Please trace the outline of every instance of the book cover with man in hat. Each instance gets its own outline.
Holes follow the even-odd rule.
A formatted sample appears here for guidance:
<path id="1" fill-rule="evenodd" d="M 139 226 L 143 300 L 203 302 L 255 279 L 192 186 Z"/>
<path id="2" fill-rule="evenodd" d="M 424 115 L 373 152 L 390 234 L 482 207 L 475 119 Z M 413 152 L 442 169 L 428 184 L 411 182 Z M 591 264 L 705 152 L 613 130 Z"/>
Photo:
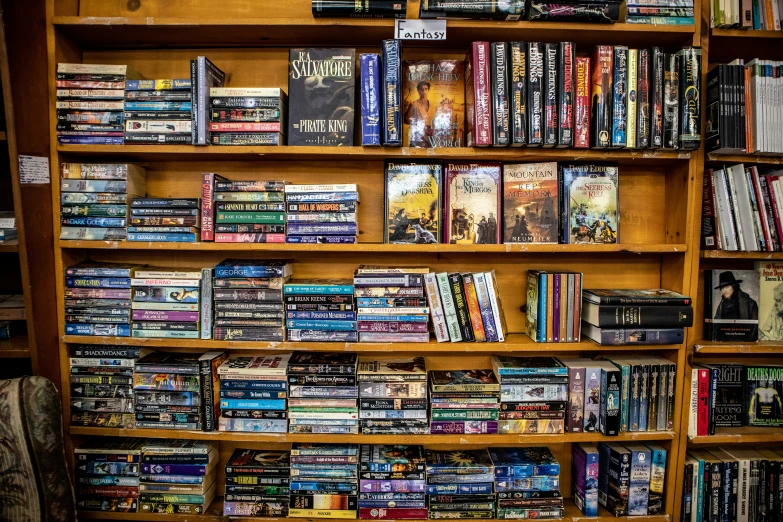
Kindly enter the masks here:
<path id="1" fill-rule="evenodd" d="M 717 341 L 742 342 L 752 342 L 758 340 L 759 296 L 759 273 L 754 270 L 736 270 L 732 271 L 710 270 L 704 270 L 705 312 L 704 336 L 706 340 Z"/>

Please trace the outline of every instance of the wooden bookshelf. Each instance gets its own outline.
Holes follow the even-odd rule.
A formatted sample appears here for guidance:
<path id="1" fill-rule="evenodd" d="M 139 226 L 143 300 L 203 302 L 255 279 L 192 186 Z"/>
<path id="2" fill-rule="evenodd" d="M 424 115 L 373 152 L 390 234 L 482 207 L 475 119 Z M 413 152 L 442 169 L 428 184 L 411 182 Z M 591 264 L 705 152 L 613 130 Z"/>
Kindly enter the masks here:
<path id="1" fill-rule="evenodd" d="M 0 340 L 0 359 L 10 359 L 31 358 L 31 352 L 29 344 L 29 340 L 27 335 L 19 335 L 7 340 Z"/>
<path id="2" fill-rule="evenodd" d="M 716 435 L 694 437 L 689 439 L 689 443 L 695 445 L 710 445 L 733 444 L 753 444 L 777 442 L 778 444 L 783 438 L 783 429 L 777 428 L 746 427 L 728 428 L 716 428 Z"/>
<path id="3" fill-rule="evenodd" d="M 734 343 L 707 341 L 698 341 L 694 346 L 694 353 L 708 355 L 717 354 L 734 354 L 738 355 L 747 354 L 751 355 L 754 354 L 762 355 L 767 354 L 783 354 L 783 342 L 768 342 Z"/>
<path id="4" fill-rule="evenodd" d="M 17 240 L 10 240 L 12 241 L 0 242 L 0 253 L 15 252 L 19 252 L 19 244 Z"/>
<path id="5" fill-rule="evenodd" d="M 0 131 L 0 141 L 7 141 L 7 135 L 6 131 Z"/>
<path id="6" fill-rule="evenodd" d="M 774 252 L 760 251 L 756 252 L 736 251 L 712 250 L 705 250 L 700 252 L 700 257 L 704 259 L 724 259 L 729 260 L 733 259 L 740 260 L 783 260 L 783 252 Z"/>
<path id="7" fill-rule="evenodd" d="M 783 156 L 775 155 L 763 155 L 741 154 L 727 154 L 709 153 L 706 157 L 706 162 L 709 164 L 722 164 L 731 165 L 739 163 L 749 164 L 770 165 L 778 165 L 783 164 Z"/>

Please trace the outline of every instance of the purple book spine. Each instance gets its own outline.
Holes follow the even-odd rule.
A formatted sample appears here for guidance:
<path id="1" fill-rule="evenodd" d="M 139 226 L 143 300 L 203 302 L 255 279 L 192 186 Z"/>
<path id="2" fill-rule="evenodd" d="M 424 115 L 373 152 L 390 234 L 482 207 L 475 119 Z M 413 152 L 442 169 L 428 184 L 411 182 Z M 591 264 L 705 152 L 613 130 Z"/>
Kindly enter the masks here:
<path id="1" fill-rule="evenodd" d="M 325 244 L 351 244 L 356 243 L 355 236 L 286 236 L 286 243 L 315 244 L 320 243 Z"/>
<path id="2" fill-rule="evenodd" d="M 360 80 L 361 114 L 362 146 L 380 146 L 380 123 L 381 119 L 379 98 L 380 90 L 380 56 L 376 54 L 360 54 Z"/>
<path id="3" fill-rule="evenodd" d="M 491 434 L 497 433 L 498 424 L 497 421 L 460 421 L 456 422 L 440 421 L 434 421 L 430 423 L 430 430 L 431 434 L 462 434 L 466 433 Z"/>
<path id="4" fill-rule="evenodd" d="M 560 280 L 561 278 L 560 274 L 554 274 L 553 305 L 553 318 L 551 318 L 553 323 L 553 342 L 560 342 L 559 334 L 560 312 L 560 298 L 561 284 Z"/>
<path id="5" fill-rule="evenodd" d="M 158 311 L 154 310 L 133 310 L 132 319 L 135 321 L 170 321 L 193 322 L 199 322 L 199 312 Z"/>
<path id="6" fill-rule="evenodd" d="M 146 463 L 148 464 L 142 464 L 142 474 L 159 475 L 179 475 L 202 476 L 206 474 L 207 465 L 177 465 Z"/>
<path id="7" fill-rule="evenodd" d="M 287 235 L 307 235 L 324 234 L 347 235 L 356 235 L 357 231 L 357 226 L 355 223 L 333 224 L 316 224 L 294 223 L 289 223 L 287 227 Z"/>

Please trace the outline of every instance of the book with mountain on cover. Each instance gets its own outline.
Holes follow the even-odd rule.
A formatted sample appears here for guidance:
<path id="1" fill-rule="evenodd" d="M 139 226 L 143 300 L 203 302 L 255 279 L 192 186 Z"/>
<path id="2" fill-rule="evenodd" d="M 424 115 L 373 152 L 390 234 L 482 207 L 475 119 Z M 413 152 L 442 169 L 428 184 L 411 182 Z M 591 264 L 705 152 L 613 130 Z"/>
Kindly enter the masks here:
<path id="1" fill-rule="evenodd" d="M 706 340 L 717 341 L 749 342 L 758 341 L 759 313 L 759 272 L 755 270 L 734 270 L 730 271 L 716 270 L 704 270 L 704 336 Z"/>
<path id="2" fill-rule="evenodd" d="M 503 232 L 503 243 L 558 243 L 558 224 L 559 204 L 558 167 L 556 161 L 547 163 L 517 164 L 508 164 L 503 166 L 503 193 L 504 197 Z"/>
<path id="3" fill-rule="evenodd" d="M 357 378 L 360 381 L 376 381 L 391 382 L 414 381 L 427 381 L 427 375 L 424 357 L 419 356 L 406 358 L 396 357 L 370 356 L 360 356 L 358 361 Z"/>
<path id="4" fill-rule="evenodd" d="M 385 201 L 386 223 L 384 234 L 386 243 L 440 243 L 442 210 L 441 189 L 443 182 L 443 170 L 440 162 L 402 161 L 387 161 L 385 167 L 386 182 L 385 187 Z"/>
<path id="5" fill-rule="evenodd" d="M 783 427 L 783 366 L 754 366 L 745 366 L 745 398 L 747 406 L 747 425 L 751 426 L 772 427 Z"/>
<path id="6" fill-rule="evenodd" d="M 588 164 L 567 164 L 561 166 L 561 193 L 562 203 L 561 226 L 562 242 L 566 244 L 592 243 L 615 244 L 619 242 L 619 175 L 617 166 Z"/>
<path id="7" fill-rule="evenodd" d="M 496 377 L 491 369 L 484 369 L 480 370 L 451 370 L 429 371 L 429 378 L 432 392 L 438 392 L 467 391 L 496 392 L 500 390 L 500 386 Z"/>
<path id="8" fill-rule="evenodd" d="M 438 147 L 461 147 L 465 145 L 465 91 L 464 62 L 460 60 L 421 60 L 403 62 L 403 142 L 404 146 L 429 148 Z"/>
<path id="9" fill-rule="evenodd" d="M 289 50 L 289 96 L 288 145 L 350 146 L 354 145 L 355 89 L 355 49 L 330 49 L 298 48 Z"/>
<path id="10" fill-rule="evenodd" d="M 446 162 L 445 168 L 444 215 L 445 213 L 444 243 L 459 244 L 500 244 L 501 236 L 498 221 L 501 205 L 501 168 L 500 163 L 490 162 Z"/>

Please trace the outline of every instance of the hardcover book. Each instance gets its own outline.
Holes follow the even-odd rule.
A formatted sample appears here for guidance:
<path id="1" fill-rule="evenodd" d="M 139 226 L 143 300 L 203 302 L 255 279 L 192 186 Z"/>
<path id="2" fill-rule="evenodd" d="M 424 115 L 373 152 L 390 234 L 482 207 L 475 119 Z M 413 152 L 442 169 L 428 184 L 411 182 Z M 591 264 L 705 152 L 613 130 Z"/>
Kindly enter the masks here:
<path id="1" fill-rule="evenodd" d="M 744 387 L 743 382 L 744 366 L 736 364 L 721 364 L 713 366 L 718 369 L 716 396 L 713 415 L 715 427 L 740 427 L 744 425 L 745 413 Z"/>
<path id="2" fill-rule="evenodd" d="M 289 92 L 288 145 L 299 145 L 352 146 L 354 138 L 355 74 L 355 49 L 326 49 L 300 48 L 289 50 Z"/>
<path id="3" fill-rule="evenodd" d="M 783 341 L 783 263 L 766 261 L 761 261 L 754 264 L 758 274 L 758 308 L 760 324 L 759 340 L 768 341 Z"/>
<path id="4" fill-rule="evenodd" d="M 613 53 L 613 90 L 612 129 L 611 148 L 618 148 L 625 147 L 627 139 L 627 131 L 626 127 L 627 111 L 628 65 L 628 48 L 625 46 L 615 46 Z"/>
<path id="5" fill-rule="evenodd" d="M 783 377 L 783 366 L 745 366 L 745 397 L 747 404 L 747 416 L 746 423 L 750 426 L 773 427 L 783 427 Z"/>
<path id="6" fill-rule="evenodd" d="M 574 148 L 589 148 L 591 144 L 591 95 L 591 61 L 590 57 L 577 57 L 575 64 L 575 89 L 574 112 L 574 137 L 573 144 Z"/>
<path id="7" fill-rule="evenodd" d="M 755 270 L 734 270 L 730 271 L 716 270 L 704 270 L 704 333 L 705 339 L 713 341 L 753 342 L 758 340 L 759 312 L 759 272 Z M 780 321 L 779 316 L 774 319 Z"/>
<path id="8" fill-rule="evenodd" d="M 403 62 L 403 145 L 411 147 L 433 148 L 438 147 L 460 147 L 465 145 L 465 91 L 464 62 L 455 60 L 424 60 Z"/>
<path id="9" fill-rule="evenodd" d="M 618 170 L 617 166 L 595 165 L 572 165 L 561 165 L 562 187 L 562 239 L 565 244 L 590 243 L 614 244 L 619 242 L 619 223 Z"/>
<path id="10" fill-rule="evenodd" d="M 444 200 L 445 214 L 444 243 L 459 244 L 498 244 L 502 241 L 497 219 L 500 213 L 500 164 L 492 162 L 481 163 L 449 162 L 445 164 L 445 189 Z"/>
<path id="11" fill-rule="evenodd" d="M 544 72 L 544 60 L 543 45 L 539 42 L 531 42 L 527 44 L 527 81 L 528 145 L 535 147 L 543 145 L 544 125 L 543 117 L 544 115 L 544 102 L 543 98 L 544 94 L 543 82 Z"/>
<path id="12" fill-rule="evenodd" d="M 466 57 L 465 66 L 465 78 L 467 147 L 486 147 L 492 144 L 491 114 L 490 65 L 489 55 L 490 47 L 488 42 L 473 42 L 471 48 Z"/>
<path id="13" fill-rule="evenodd" d="M 604 45 L 595 47 L 595 52 L 593 57 L 592 88 L 591 117 L 593 126 L 592 131 L 592 148 L 607 148 L 611 145 L 612 115 L 613 95 L 612 91 L 613 75 L 613 47 Z"/>
<path id="14" fill-rule="evenodd" d="M 443 174 L 441 163 L 412 161 L 408 162 L 387 161 L 385 166 L 386 174 L 386 196 L 385 207 L 387 224 L 384 231 L 386 243 L 438 243 L 440 238 L 440 222 L 442 214 L 441 191 Z"/>
<path id="15" fill-rule="evenodd" d="M 517 164 L 508 164 L 503 166 L 503 190 L 504 196 L 503 243 L 558 243 L 558 210 L 559 206 L 558 195 L 559 190 L 557 162 L 549 163 Z"/>
<path id="16" fill-rule="evenodd" d="M 510 132 L 510 122 L 509 89 L 508 45 L 504 42 L 492 42 L 491 47 L 492 126 L 493 147 L 504 147 L 509 146 L 511 141 Z"/>

